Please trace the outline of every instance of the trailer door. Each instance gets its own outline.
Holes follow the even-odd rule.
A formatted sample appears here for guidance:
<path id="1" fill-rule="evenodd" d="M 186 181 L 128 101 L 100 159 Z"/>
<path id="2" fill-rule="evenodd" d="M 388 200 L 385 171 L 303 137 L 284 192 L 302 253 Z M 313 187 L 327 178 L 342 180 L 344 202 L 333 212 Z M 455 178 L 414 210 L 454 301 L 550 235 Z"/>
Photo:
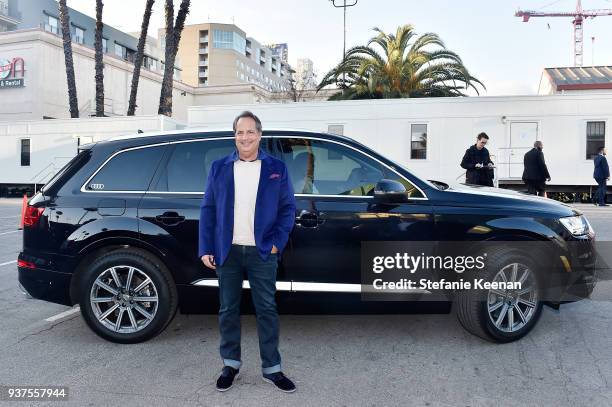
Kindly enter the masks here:
<path id="1" fill-rule="evenodd" d="M 508 162 L 509 178 L 521 178 L 524 167 L 523 162 L 524 154 L 532 148 L 534 143 L 538 138 L 538 122 L 510 122 L 510 133 L 508 153 Z"/>

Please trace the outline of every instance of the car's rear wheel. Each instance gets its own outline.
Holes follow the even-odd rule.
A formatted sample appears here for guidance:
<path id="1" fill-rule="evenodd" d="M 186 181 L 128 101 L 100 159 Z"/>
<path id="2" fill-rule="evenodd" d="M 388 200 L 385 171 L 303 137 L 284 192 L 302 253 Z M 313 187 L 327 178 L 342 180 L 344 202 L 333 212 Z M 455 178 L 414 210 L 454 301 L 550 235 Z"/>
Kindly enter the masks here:
<path id="1" fill-rule="evenodd" d="M 83 271 L 79 292 L 81 312 L 86 322 L 96 334 L 110 341 L 120 343 L 136 343 L 146 341 L 162 332 L 175 315 L 177 308 L 177 294 L 173 279 L 165 265 L 154 256 L 144 251 L 133 249 L 120 249 L 102 255 Z"/>
<path id="2" fill-rule="evenodd" d="M 499 289 L 465 290 L 458 293 L 455 300 L 455 305 L 458 318 L 463 327 L 473 334 L 494 342 L 509 342 L 517 340 L 526 335 L 536 324 L 541 314 L 543 304 L 541 296 L 542 287 L 537 265 L 531 258 L 521 252 L 501 250 L 493 253 L 489 253 L 486 271 L 480 276 L 474 276 L 493 283 L 506 282 L 520 282 L 520 288 L 512 289 Z"/>

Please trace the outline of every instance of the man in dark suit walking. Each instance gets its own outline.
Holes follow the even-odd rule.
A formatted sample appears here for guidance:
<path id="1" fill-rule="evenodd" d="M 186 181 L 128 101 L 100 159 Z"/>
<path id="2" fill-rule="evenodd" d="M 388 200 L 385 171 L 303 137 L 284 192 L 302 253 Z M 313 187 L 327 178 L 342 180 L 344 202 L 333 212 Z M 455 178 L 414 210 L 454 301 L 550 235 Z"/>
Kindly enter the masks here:
<path id="1" fill-rule="evenodd" d="M 540 140 L 534 142 L 534 147 L 524 155 L 524 170 L 522 178 L 528 188 L 528 193 L 541 196 L 545 196 L 545 189 L 546 181 L 550 181 L 551 178 L 544 160 L 543 148 L 543 144 Z"/>
<path id="2" fill-rule="evenodd" d="M 594 200 L 595 205 L 604 206 L 609 206 L 605 203 L 606 199 L 607 188 L 606 184 L 610 177 L 610 172 L 608 163 L 606 158 L 607 150 L 604 146 L 598 148 L 598 155 L 594 159 L 594 172 L 593 176 L 598 184 L 598 188 Z"/>
<path id="3" fill-rule="evenodd" d="M 490 158 L 489 150 L 485 146 L 488 142 L 489 138 L 487 134 L 483 132 L 477 135 L 477 140 L 476 144 L 467 149 L 464 155 L 460 166 L 466 170 L 466 183 L 470 184 L 486 186 L 493 186 L 493 180 L 494 176 L 493 171 L 494 165 Z"/>

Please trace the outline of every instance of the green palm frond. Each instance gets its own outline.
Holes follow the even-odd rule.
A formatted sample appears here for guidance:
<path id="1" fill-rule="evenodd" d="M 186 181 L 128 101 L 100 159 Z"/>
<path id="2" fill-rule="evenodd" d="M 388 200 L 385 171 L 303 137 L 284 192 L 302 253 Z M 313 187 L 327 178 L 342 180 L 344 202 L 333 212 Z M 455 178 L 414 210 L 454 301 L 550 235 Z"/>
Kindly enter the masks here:
<path id="1" fill-rule="evenodd" d="M 328 72 L 317 86 L 317 91 L 332 84 L 344 89 L 329 100 L 381 98 L 466 96 L 466 90 L 473 89 L 478 95 L 480 87 L 486 89 L 483 83 L 471 75 L 458 54 L 446 48 L 440 37 L 434 33 L 427 33 L 417 36 L 412 25 L 404 25 L 397 28 L 394 34 L 386 33 L 377 27 L 372 28 L 376 34 L 366 45 L 352 47 L 347 51 L 344 59 Z"/>

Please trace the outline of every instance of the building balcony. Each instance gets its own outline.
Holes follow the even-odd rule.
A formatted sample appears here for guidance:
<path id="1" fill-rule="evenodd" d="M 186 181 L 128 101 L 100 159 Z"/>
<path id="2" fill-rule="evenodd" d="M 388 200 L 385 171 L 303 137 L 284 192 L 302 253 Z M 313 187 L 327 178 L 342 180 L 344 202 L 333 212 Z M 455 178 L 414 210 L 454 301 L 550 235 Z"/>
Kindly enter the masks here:
<path id="1" fill-rule="evenodd" d="M 17 15 L 13 15 L 9 13 L 8 5 L 5 3 L 0 3 L 0 21 L 3 21 L 10 24 L 15 25 L 19 24 L 21 20 L 21 15 L 19 12 Z"/>
<path id="2" fill-rule="evenodd" d="M 205 36 L 201 36 L 200 39 L 200 43 L 207 43 L 209 38 L 207 35 Z"/>
<path id="3" fill-rule="evenodd" d="M 201 78 L 206 78 L 208 77 L 208 73 L 206 71 L 205 71 L 198 72 L 198 77 Z"/>
<path id="4" fill-rule="evenodd" d="M 208 65 L 208 60 L 203 60 L 205 61 L 199 61 L 199 66 L 202 67 L 207 67 Z"/>
<path id="5" fill-rule="evenodd" d="M 202 54 L 207 54 L 209 49 L 208 47 L 202 47 L 199 49 L 199 53 Z"/>

